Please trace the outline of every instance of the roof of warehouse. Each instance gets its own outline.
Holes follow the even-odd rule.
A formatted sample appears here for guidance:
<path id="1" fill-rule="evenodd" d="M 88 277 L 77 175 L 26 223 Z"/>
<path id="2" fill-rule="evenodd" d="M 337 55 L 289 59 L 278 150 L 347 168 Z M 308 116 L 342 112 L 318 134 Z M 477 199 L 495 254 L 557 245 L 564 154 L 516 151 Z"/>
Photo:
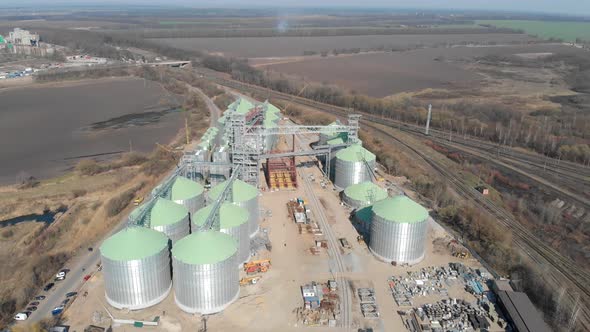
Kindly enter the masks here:
<path id="1" fill-rule="evenodd" d="M 234 255 L 237 251 L 237 241 L 230 235 L 215 231 L 207 231 L 205 232 L 196 232 L 177 241 L 172 249 L 172 256 L 177 259 L 185 263 L 192 264 L 212 264 L 220 262 Z"/>
<path id="2" fill-rule="evenodd" d="M 367 161 L 372 161 L 376 159 L 376 156 L 371 152 L 364 148 L 359 144 L 354 144 L 347 148 L 339 151 L 336 155 L 337 158 L 345 161 L 356 162 L 362 161 L 363 157 Z"/>
<path id="3" fill-rule="evenodd" d="M 373 206 L 373 213 L 386 220 L 397 223 L 417 223 L 425 221 L 428 217 L 428 211 L 423 207 L 406 196 L 402 195 L 400 195 L 386 199 L 376 202 Z"/>
<path id="4" fill-rule="evenodd" d="M 135 226 L 126 228 L 113 235 L 103 242 L 100 249 L 102 255 L 112 260 L 121 261 L 137 260 L 152 256 L 158 253 L 163 249 L 168 246 L 168 238 L 162 233 L 148 228 Z"/>
<path id="5" fill-rule="evenodd" d="M 507 291 L 499 291 L 498 295 L 507 312 L 516 328 L 520 332 L 547 332 L 551 331 L 543 319 L 541 315 L 536 309 L 526 294 L 521 292 Z"/>
<path id="6" fill-rule="evenodd" d="M 156 202 L 152 208 L 150 212 L 150 227 L 161 226 L 173 224 L 185 218 L 188 214 L 188 210 L 184 206 L 163 198 L 158 198 Z"/>
<path id="7" fill-rule="evenodd" d="M 344 189 L 344 194 L 354 200 L 376 202 L 388 197 L 387 191 L 372 182 L 367 181 L 357 184 L 352 185 Z"/>
<path id="8" fill-rule="evenodd" d="M 232 201 L 236 203 L 244 202 L 257 197 L 258 193 L 257 188 L 243 181 L 236 179 L 233 183 Z M 227 184 L 229 180 L 227 180 L 217 185 L 210 189 L 209 194 L 210 199 L 217 199 L 222 192 L 224 188 Z"/>
<path id="9" fill-rule="evenodd" d="M 185 200 L 199 195 L 204 192 L 204 187 L 200 184 L 185 177 L 181 176 L 177 176 L 171 189 L 171 200 Z"/>
<path id="10" fill-rule="evenodd" d="M 239 226 L 247 222 L 249 217 L 249 213 L 246 209 L 231 203 L 226 202 L 221 205 L 219 213 L 220 221 L 220 225 L 221 229 L 227 229 Z M 193 223 L 199 226 L 204 225 L 213 208 L 212 204 L 197 211 L 193 216 Z"/>

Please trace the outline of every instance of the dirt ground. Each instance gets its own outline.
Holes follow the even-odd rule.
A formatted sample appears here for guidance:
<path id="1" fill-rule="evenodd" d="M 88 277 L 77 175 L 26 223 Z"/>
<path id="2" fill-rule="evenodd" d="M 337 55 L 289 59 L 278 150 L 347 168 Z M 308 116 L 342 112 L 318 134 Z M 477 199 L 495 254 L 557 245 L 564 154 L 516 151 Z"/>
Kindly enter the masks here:
<path id="1" fill-rule="evenodd" d="M 309 250 L 314 244 L 313 234 L 299 234 L 297 226 L 288 215 L 286 204 L 289 200 L 299 197 L 306 199 L 303 188 L 292 191 L 261 192 L 260 203 L 264 218 L 261 222 L 261 229 L 268 232 L 273 251 L 261 251 L 256 258 L 271 258 L 272 267 L 256 284 L 241 287 L 239 299 L 221 313 L 207 317 L 207 327 L 214 331 L 292 331 L 306 330 L 321 331 L 330 329 L 306 327 L 297 322 L 295 310 L 303 305 L 300 286 L 311 281 L 325 281 L 331 278 L 330 267 L 333 262 L 325 250 L 315 257 Z M 317 181 L 312 186 L 323 205 L 330 224 L 338 238 L 345 237 L 352 246 L 350 250 L 341 249 L 346 267 L 346 275 L 353 290 L 353 328 L 374 327 L 378 331 L 403 331 L 404 327 L 401 318 L 396 312 L 398 308 L 391 296 L 387 282 L 388 277 L 424 267 L 444 265 L 452 261 L 459 261 L 469 266 L 480 266 L 474 259 L 462 260 L 453 257 L 447 249 L 433 243 L 446 243 L 451 239 L 439 225 L 431 223 L 428 237 L 426 258 L 417 265 L 410 267 L 393 267 L 389 264 L 379 261 L 370 253 L 365 244 L 356 242 L 357 233 L 348 218 L 351 211 L 340 205 L 339 195 L 330 187 L 323 190 Z M 73 330 L 80 330 L 89 324 L 108 326 L 110 320 L 106 317 L 103 322 L 93 320 L 97 311 L 108 317 L 104 305 L 114 317 L 122 319 L 152 320 L 158 315 L 162 323 L 157 327 L 144 327 L 143 330 L 166 331 L 189 331 L 201 327 L 201 316 L 185 314 L 174 304 L 173 292 L 161 303 L 149 309 L 133 312 L 117 310 L 107 306 L 104 300 L 104 286 L 100 271 L 85 287 L 90 295 L 77 298 L 66 312 L 66 324 L 72 325 Z M 356 295 L 356 287 L 371 285 L 375 288 L 377 301 L 381 315 L 381 319 L 364 319 Z M 460 288 L 450 290 L 450 296 L 472 300 L 471 296 Z M 132 326 L 117 326 L 113 331 L 137 331 Z M 317 180 L 322 176 L 318 168 L 310 168 L 306 171 L 313 174 Z M 436 297 L 419 299 L 417 303 L 437 301 Z"/>
<path id="2" fill-rule="evenodd" d="M 431 35 L 379 35 L 345 36 L 293 37 L 259 37 L 241 38 L 237 37 L 223 38 L 158 38 L 149 40 L 161 44 L 183 49 L 212 52 L 229 56 L 250 58 L 261 57 L 300 56 L 305 51 L 313 51 L 318 52 L 346 48 L 359 48 L 364 49 L 375 48 L 380 46 L 407 49 L 418 47 L 429 47 L 448 44 L 494 42 L 498 44 L 516 42 L 527 42 L 535 39 L 523 34 L 459 34 L 455 35 L 433 34 Z"/>
<path id="3" fill-rule="evenodd" d="M 402 92 L 418 91 L 429 88 L 457 89 L 466 88 L 473 89 L 486 82 L 487 78 L 497 70 L 483 67 L 472 58 L 491 55 L 496 56 L 505 56 L 517 54 L 533 54 L 542 52 L 554 54 L 572 54 L 584 51 L 561 45 L 528 45 L 510 46 L 478 47 L 439 47 L 389 53 L 374 53 L 323 58 L 313 57 L 298 57 L 276 58 L 266 61 L 258 60 L 260 65 L 277 72 L 292 75 L 310 81 L 331 83 L 352 90 L 375 97 L 383 97 Z M 523 75 L 523 67 L 518 71 L 502 67 L 503 76 L 496 74 L 494 78 L 511 79 L 531 84 L 520 84 L 520 90 L 505 90 L 512 93 L 516 91 L 534 91 L 537 84 L 543 83 L 550 84 L 551 79 L 545 81 L 541 78 L 531 78 L 526 76 L 535 76 L 538 71 L 529 69 Z M 490 89 L 498 93 L 495 85 L 490 85 Z M 540 71 L 547 73 L 547 68 Z"/>

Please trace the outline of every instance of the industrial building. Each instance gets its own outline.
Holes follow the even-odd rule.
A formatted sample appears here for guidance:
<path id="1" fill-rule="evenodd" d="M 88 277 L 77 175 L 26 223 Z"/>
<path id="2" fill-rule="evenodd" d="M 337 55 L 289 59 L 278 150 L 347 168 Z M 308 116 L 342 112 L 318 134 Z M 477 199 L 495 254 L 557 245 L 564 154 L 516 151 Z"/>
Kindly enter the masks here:
<path id="1" fill-rule="evenodd" d="M 515 331 L 522 332 L 548 332 L 552 331 L 544 321 L 542 315 L 539 313 L 525 293 L 512 291 L 501 291 L 497 291 L 498 299 L 498 304 L 512 327 Z"/>
<path id="2" fill-rule="evenodd" d="M 164 300 L 171 290 L 172 284 L 170 268 L 170 262 L 169 239 L 162 233 L 145 227 L 127 227 L 104 241 L 100 249 L 105 285 L 105 296 L 108 303 L 115 308 L 134 310 L 150 307 Z"/>
<path id="3" fill-rule="evenodd" d="M 13 31 L 9 32 L 9 35 L 7 39 L 9 43 L 18 46 L 38 46 L 39 39 L 39 35 L 16 27 Z"/>
<path id="4" fill-rule="evenodd" d="M 238 263 L 242 264 L 248 261 L 250 256 L 250 242 L 248 222 L 249 218 L 249 212 L 244 208 L 228 202 L 224 202 L 220 207 L 218 213 L 215 217 L 217 219 L 212 222 L 219 224 L 220 230 L 222 232 L 230 235 L 238 242 Z M 208 216 L 212 214 L 213 206 L 210 205 L 196 212 L 192 221 L 192 225 L 193 233 L 205 226 Z"/>
<path id="5" fill-rule="evenodd" d="M 190 313 L 211 314 L 221 311 L 238 298 L 239 290 L 238 243 L 231 235 L 214 231 L 207 231 L 194 233 L 178 241 L 172 250 L 172 259 L 175 300 L 176 304 L 185 312 Z"/>
<path id="6" fill-rule="evenodd" d="M 399 195 L 395 197 L 385 199 L 374 203 L 371 210 L 372 214 L 370 229 L 370 236 L 369 249 L 375 256 L 381 260 L 389 262 L 394 262 L 398 264 L 415 264 L 422 260 L 424 256 L 429 216 L 427 210 L 406 196 Z"/>

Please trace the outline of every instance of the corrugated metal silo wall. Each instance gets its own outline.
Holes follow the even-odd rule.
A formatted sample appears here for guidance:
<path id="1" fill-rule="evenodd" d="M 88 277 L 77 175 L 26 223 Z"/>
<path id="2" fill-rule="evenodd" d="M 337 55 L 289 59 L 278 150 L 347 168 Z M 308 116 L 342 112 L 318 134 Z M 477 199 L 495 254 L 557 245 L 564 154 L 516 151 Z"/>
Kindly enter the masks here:
<path id="1" fill-rule="evenodd" d="M 236 299 L 239 293 L 239 273 L 237 253 L 224 261 L 213 264 L 189 264 L 173 259 L 175 298 L 177 305 L 186 312 L 193 313 L 209 314 L 221 311 L 234 300 Z"/>
<path id="2" fill-rule="evenodd" d="M 166 247 L 157 254 L 140 260 L 126 261 L 115 261 L 102 256 L 102 260 L 106 298 L 108 303 L 114 307 L 119 308 L 127 308 L 132 310 L 143 309 L 161 302 L 168 294 L 171 288 L 171 277 L 169 249 Z"/>
<path id="3" fill-rule="evenodd" d="M 396 223 L 387 221 L 374 214 L 370 227 L 370 241 L 369 246 L 372 252 L 387 261 L 394 261 L 398 263 L 416 263 L 423 258 L 425 251 L 426 237 L 428 226 L 427 220 L 417 223 Z"/>
<path id="4" fill-rule="evenodd" d="M 248 261 L 250 256 L 250 243 L 249 224 L 244 222 L 244 224 L 234 227 L 226 229 L 221 229 L 220 231 L 227 234 L 231 235 L 238 243 L 238 265 Z"/>
<path id="5" fill-rule="evenodd" d="M 370 172 L 367 168 L 365 162 L 361 161 L 346 161 L 336 157 L 335 162 L 335 178 L 334 182 L 335 186 L 342 189 L 346 188 L 351 185 L 360 183 L 371 180 Z M 374 168 L 375 162 L 370 160 L 368 163 L 369 167 Z"/>
<path id="6" fill-rule="evenodd" d="M 190 234 L 190 230 L 189 219 L 188 213 L 183 219 L 175 223 L 168 225 L 150 227 L 165 234 L 173 243 L 178 240 Z"/>
<path id="7" fill-rule="evenodd" d="M 259 214 L 258 195 L 250 200 L 239 203 L 235 203 L 239 206 L 244 208 L 248 210 L 249 214 L 248 226 L 249 232 L 250 237 L 254 236 L 258 232 L 259 226 Z"/>
<path id="8" fill-rule="evenodd" d="M 185 206 L 191 214 L 191 215 L 195 213 L 197 211 L 205 206 L 205 198 L 204 193 L 202 193 L 198 195 L 184 200 L 175 200 L 174 202 L 181 205 Z"/>

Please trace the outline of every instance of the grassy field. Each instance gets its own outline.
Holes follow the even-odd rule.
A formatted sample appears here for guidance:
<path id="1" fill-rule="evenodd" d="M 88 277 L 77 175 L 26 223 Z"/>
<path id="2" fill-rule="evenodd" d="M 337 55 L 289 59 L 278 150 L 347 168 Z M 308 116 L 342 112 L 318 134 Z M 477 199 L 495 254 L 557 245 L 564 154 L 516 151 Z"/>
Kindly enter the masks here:
<path id="1" fill-rule="evenodd" d="M 584 40 L 590 40 L 590 22 L 565 22 L 543 21 L 511 20 L 482 20 L 476 22 L 480 24 L 492 25 L 498 27 L 515 29 L 524 31 L 528 34 L 547 39 L 552 38 L 561 39 L 567 41 L 573 42 L 578 38 Z"/>

